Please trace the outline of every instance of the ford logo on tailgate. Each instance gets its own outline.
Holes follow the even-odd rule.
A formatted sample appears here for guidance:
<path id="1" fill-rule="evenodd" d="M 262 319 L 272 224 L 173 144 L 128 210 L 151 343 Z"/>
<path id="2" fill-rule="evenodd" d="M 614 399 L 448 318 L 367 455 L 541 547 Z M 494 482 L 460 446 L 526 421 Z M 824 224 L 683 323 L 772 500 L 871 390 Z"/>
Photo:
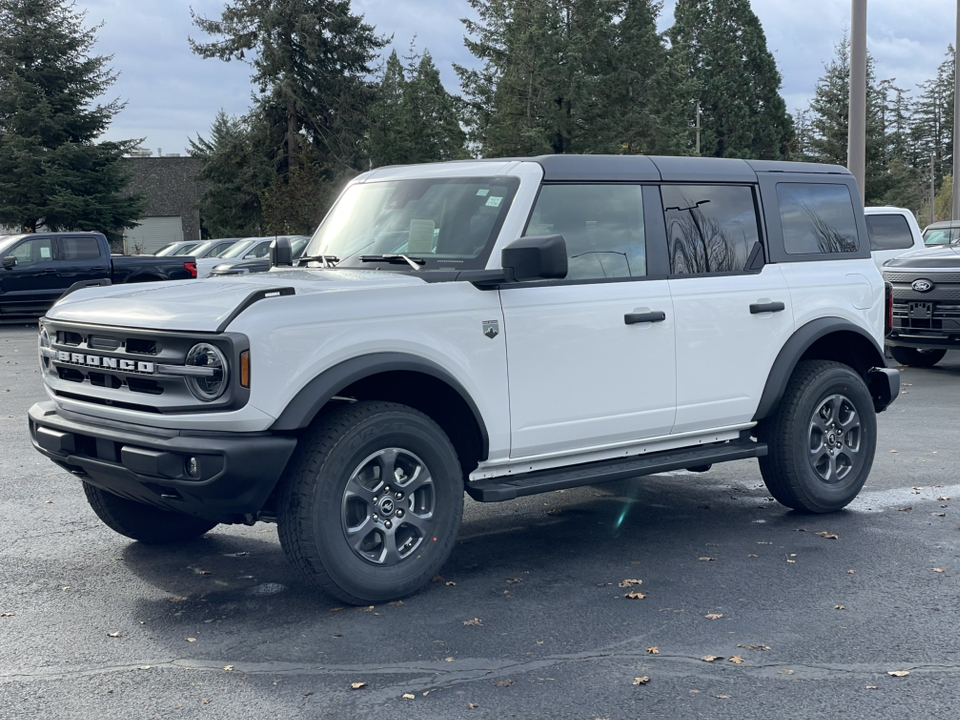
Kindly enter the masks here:
<path id="1" fill-rule="evenodd" d="M 921 293 L 925 293 L 930 291 L 935 287 L 932 281 L 925 279 L 917 279 L 911 284 L 911 288 L 915 291 Z"/>

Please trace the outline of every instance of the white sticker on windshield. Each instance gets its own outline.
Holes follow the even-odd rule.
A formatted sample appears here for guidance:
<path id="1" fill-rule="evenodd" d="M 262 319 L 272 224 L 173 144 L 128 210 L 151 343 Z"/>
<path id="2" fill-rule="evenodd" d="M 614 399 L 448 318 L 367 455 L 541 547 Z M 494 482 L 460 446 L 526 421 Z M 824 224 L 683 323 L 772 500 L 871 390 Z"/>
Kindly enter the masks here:
<path id="1" fill-rule="evenodd" d="M 51 257 L 51 247 L 40 247 L 40 257 L 48 259 Z"/>
<path id="2" fill-rule="evenodd" d="M 416 253 L 432 253 L 435 224 L 433 219 L 411 219 L 410 222 L 408 243 L 406 252 L 411 254 Z"/>
<path id="3" fill-rule="evenodd" d="M 489 193 L 489 189 L 482 188 L 477 191 L 476 195 L 482 197 L 486 197 Z"/>
<path id="4" fill-rule="evenodd" d="M 499 207 L 503 199 L 502 197 L 496 196 L 489 196 L 485 204 L 485 205 L 491 207 Z"/>

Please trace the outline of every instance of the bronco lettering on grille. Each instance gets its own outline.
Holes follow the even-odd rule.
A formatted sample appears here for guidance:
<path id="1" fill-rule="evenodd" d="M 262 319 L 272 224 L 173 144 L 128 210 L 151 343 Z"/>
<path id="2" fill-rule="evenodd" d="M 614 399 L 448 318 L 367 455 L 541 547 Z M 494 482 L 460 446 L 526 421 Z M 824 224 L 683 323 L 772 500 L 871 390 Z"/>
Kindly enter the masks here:
<path id="1" fill-rule="evenodd" d="M 56 361 L 60 363 L 128 372 L 132 372 L 144 374 L 155 374 L 157 365 L 153 362 L 140 361 L 118 358 L 63 351 L 57 351 Z"/>

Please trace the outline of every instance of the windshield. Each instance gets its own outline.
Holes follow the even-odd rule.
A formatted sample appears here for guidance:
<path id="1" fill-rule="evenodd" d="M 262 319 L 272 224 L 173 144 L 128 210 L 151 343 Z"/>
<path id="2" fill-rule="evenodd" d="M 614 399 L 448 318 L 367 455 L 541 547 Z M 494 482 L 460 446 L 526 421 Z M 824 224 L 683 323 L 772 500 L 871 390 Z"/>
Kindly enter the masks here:
<path id="1" fill-rule="evenodd" d="M 426 269 L 483 269 L 519 183 L 516 178 L 441 178 L 388 181 L 355 184 L 345 191 L 320 225 L 303 254 L 307 256 L 336 256 L 340 267 L 376 267 L 360 259 L 365 256 L 404 254 L 424 260 Z"/>
<path id="2" fill-rule="evenodd" d="M 227 259 L 239 258 L 255 243 L 260 239 L 258 238 L 250 238 L 240 241 L 231 246 L 230 248 L 219 256 L 220 258 Z"/>
<path id="3" fill-rule="evenodd" d="M 943 228 L 935 229 L 929 228 L 924 231 L 923 238 L 924 245 L 945 245 L 957 242 L 960 238 L 960 228 Z"/>
<path id="4" fill-rule="evenodd" d="M 11 236 L 0 236 L 0 257 L 6 256 L 9 251 L 15 243 L 27 236 L 23 235 L 15 235 Z"/>

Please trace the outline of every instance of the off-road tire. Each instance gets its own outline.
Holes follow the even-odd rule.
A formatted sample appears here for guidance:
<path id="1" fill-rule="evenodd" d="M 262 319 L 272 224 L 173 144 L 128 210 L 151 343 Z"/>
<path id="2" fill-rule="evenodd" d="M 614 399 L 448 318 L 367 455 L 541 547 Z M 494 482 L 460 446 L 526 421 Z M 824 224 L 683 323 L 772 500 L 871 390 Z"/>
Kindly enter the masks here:
<path id="1" fill-rule="evenodd" d="M 437 574 L 455 544 L 463 512 L 463 478 L 457 455 L 448 437 L 432 419 L 410 407 L 388 402 L 356 402 L 337 409 L 317 422 L 300 443 L 280 481 L 278 501 L 278 534 L 285 553 L 301 578 L 346 603 L 364 605 L 403 598 L 417 591 Z"/>
<path id="2" fill-rule="evenodd" d="M 180 513 L 167 511 L 142 503 L 123 498 L 84 482 L 83 487 L 88 502 L 101 521 L 117 533 L 146 544 L 167 544 L 187 541 L 200 537 L 219 523 Z"/>
<path id="3" fill-rule="evenodd" d="M 836 511 L 850 503 L 860 491 L 870 472 L 876 447 L 876 414 L 870 394 L 862 378 L 847 365 L 831 361 L 811 360 L 798 363 L 774 414 L 762 422 L 758 435 L 768 446 L 768 455 L 759 459 L 760 469 L 766 486 L 775 499 L 788 507 L 802 512 L 821 513 Z"/>
<path id="4" fill-rule="evenodd" d="M 890 354 L 899 364 L 913 367 L 928 368 L 937 364 L 946 354 L 947 350 L 934 348 L 928 349 L 917 348 L 898 346 L 890 346 Z"/>

